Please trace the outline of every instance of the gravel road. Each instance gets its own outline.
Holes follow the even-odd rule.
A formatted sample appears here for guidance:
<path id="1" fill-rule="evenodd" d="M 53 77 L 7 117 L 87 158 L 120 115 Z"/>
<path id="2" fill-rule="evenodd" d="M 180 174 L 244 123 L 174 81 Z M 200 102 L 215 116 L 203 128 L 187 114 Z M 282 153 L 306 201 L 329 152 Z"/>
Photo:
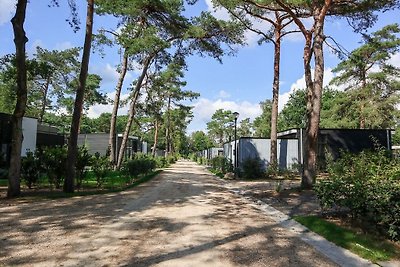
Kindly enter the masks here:
<path id="1" fill-rule="evenodd" d="M 222 182 L 216 179 L 200 166 L 194 163 L 181 161 L 164 171 L 151 181 L 128 191 L 111 194 L 32 202 L 16 201 L 5 201 L 0 204 L 0 266 L 167 266 L 336 266 L 335 264 L 299 239 L 292 233 L 280 227 L 266 216 L 226 189 Z"/>

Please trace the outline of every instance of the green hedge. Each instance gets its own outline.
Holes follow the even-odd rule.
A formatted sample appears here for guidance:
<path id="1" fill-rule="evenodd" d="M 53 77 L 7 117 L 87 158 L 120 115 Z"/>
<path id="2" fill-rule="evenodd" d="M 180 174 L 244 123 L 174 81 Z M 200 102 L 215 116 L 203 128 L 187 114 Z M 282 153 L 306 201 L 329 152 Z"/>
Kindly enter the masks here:
<path id="1" fill-rule="evenodd" d="M 35 153 L 29 152 L 26 156 L 21 158 L 21 177 L 30 189 L 39 182 L 42 177 L 48 180 L 48 182 L 51 187 L 60 188 L 64 180 L 66 174 L 67 146 L 56 146 L 54 147 L 46 147 L 40 150 L 35 151 Z M 106 168 L 108 165 L 108 157 L 104 156 L 101 160 L 99 155 L 93 156 L 89 154 L 87 148 L 83 147 L 79 147 L 76 168 L 76 184 L 77 188 L 81 187 L 83 181 L 86 179 L 88 168 L 91 165 L 93 169 L 98 165 L 102 168 Z M 101 163 L 97 161 L 102 160 Z"/>
<path id="2" fill-rule="evenodd" d="M 151 172 L 157 167 L 157 164 L 156 159 L 144 156 L 140 157 L 127 161 L 125 164 L 124 168 L 127 173 L 132 177 L 136 177 L 142 174 L 147 174 Z"/>
<path id="3" fill-rule="evenodd" d="M 316 184 L 314 188 L 323 208 L 342 208 L 348 211 L 353 217 L 375 224 L 378 230 L 383 230 L 392 240 L 400 240 L 400 165 L 398 160 L 390 158 L 383 149 L 373 152 L 363 152 L 357 155 L 345 154 L 338 160 L 329 162 L 327 169 L 329 174 L 329 178 L 322 180 Z"/>
<path id="4" fill-rule="evenodd" d="M 224 174 L 228 172 L 233 172 L 233 167 L 229 160 L 227 159 L 223 156 L 218 156 L 211 159 L 211 166 L 213 170 L 220 172 Z"/>

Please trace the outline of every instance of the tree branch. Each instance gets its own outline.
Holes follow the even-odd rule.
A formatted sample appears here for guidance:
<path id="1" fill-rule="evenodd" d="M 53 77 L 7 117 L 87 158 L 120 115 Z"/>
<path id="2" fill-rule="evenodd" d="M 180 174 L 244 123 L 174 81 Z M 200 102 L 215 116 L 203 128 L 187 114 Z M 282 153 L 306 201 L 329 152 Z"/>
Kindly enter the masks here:
<path id="1" fill-rule="evenodd" d="M 327 45 L 329 47 L 335 51 L 339 56 L 340 58 L 340 55 L 345 55 L 343 56 L 349 57 L 350 54 L 348 50 L 347 50 L 341 45 L 332 37 L 330 36 L 326 36 L 325 38 L 325 42 Z M 329 39 L 333 41 L 336 46 L 336 48 L 326 41 L 326 39 Z"/>

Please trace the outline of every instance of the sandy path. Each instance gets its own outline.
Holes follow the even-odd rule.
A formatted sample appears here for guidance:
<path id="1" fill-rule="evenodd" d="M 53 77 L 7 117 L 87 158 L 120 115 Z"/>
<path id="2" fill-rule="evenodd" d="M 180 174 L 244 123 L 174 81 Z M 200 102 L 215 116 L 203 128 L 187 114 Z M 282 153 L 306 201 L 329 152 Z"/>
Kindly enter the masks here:
<path id="1" fill-rule="evenodd" d="M 202 167 L 190 162 L 180 162 L 148 183 L 131 190 L 120 193 L 113 194 L 29 203 L 18 203 L 6 202 L 0 204 L 0 265 L 37 266 L 337 266 L 289 232 L 279 227 L 271 220 L 233 194 L 228 192 L 222 184 L 205 171 Z"/>

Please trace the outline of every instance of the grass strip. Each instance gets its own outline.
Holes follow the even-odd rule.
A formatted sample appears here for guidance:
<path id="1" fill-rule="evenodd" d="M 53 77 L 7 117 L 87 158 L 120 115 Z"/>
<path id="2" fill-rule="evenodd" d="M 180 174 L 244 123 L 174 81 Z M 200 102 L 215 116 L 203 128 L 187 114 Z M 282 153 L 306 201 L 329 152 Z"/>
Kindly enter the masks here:
<path id="1" fill-rule="evenodd" d="M 339 226 L 333 223 L 316 216 L 295 216 L 294 219 L 308 228 L 312 231 L 322 236 L 326 239 L 339 246 L 349 250 L 363 258 L 370 260 L 373 262 L 382 261 L 386 261 L 400 257 L 400 252 L 395 245 L 386 240 L 383 240 L 369 234 L 361 234 L 356 232 Z"/>
<path id="2" fill-rule="evenodd" d="M 46 195 L 27 196 L 23 196 L 19 199 L 32 199 L 36 200 L 47 199 L 54 199 L 67 198 L 79 196 L 85 196 L 98 195 L 112 193 L 117 193 L 125 190 L 130 189 L 143 183 L 149 181 L 163 171 L 161 170 L 157 170 L 141 177 L 130 184 L 128 185 L 122 186 L 118 188 L 114 188 L 92 191 L 77 191 L 73 193 L 65 193 L 61 191 L 51 192 L 47 192 Z"/>
<path id="3" fill-rule="evenodd" d="M 46 196 L 46 198 L 54 199 L 55 198 L 65 198 L 77 196 L 84 196 L 95 195 L 111 193 L 115 193 L 130 189 L 150 180 L 158 175 L 163 170 L 157 170 L 153 172 L 143 176 L 126 186 L 119 188 L 108 189 L 104 190 L 92 191 L 84 192 L 86 191 L 80 192 L 68 193 L 60 192 L 59 191 L 60 195 L 51 196 Z"/>
<path id="4" fill-rule="evenodd" d="M 8 179 L 0 179 L 0 186 L 8 186 Z"/>
<path id="5" fill-rule="evenodd" d="M 157 170 L 153 172 L 147 175 L 146 175 L 135 181 L 131 184 L 125 187 L 126 188 L 122 190 L 124 190 L 132 188 L 138 186 L 138 185 L 143 183 L 149 181 L 156 176 L 161 172 L 163 171 L 161 170 Z M 122 191 L 121 189 L 120 191 Z"/>

